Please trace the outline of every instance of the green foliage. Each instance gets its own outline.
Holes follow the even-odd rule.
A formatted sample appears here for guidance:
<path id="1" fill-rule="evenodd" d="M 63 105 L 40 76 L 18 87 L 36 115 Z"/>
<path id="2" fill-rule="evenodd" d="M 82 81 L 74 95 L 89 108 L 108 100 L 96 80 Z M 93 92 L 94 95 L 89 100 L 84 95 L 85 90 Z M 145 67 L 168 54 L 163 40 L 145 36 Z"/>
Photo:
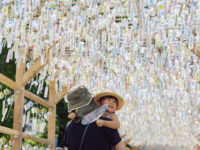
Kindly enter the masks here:
<path id="1" fill-rule="evenodd" d="M 2 49 L 2 53 L 0 55 L 0 73 L 15 81 L 16 69 L 16 61 L 14 58 L 14 53 L 13 55 L 13 59 L 8 63 L 6 63 L 7 54 L 9 50 L 9 49 L 5 48 L 8 46 L 6 46 Z M 66 125 L 68 121 L 67 114 L 68 116 L 67 108 L 67 104 L 62 99 L 57 105 L 56 125 L 56 133 L 58 137 L 62 137 Z M 0 119 L 0 125 L 3 126 L 10 128 L 13 128 L 13 114 L 14 108 L 12 107 L 7 115 L 7 117 L 5 121 L 3 122 L 2 123 Z M 36 145 L 41 146 L 42 144 L 29 140 L 24 140 L 24 144 L 26 144 L 28 143 L 32 145 Z M 46 127 L 45 131 L 46 132 L 42 134 L 38 134 L 37 136 L 43 138 L 47 138 L 47 133 L 48 127 Z M 37 95 L 45 99 L 43 96 L 44 95 L 44 91 L 46 84 L 47 83 L 44 83 L 42 91 Z M 37 91 L 37 87 L 33 86 L 30 90 L 32 93 L 36 93 Z M 25 87 L 26 90 L 29 90 L 30 86 L 30 84 L 27 84 Z M 0 113 L 2 109 L 2 100 L 0 100 Z M 0 132 L 0 138 L 8 135 L 1 134 Z M 0 114 L 0 118 L 2 118 L 1 112 Z M 13 89 L 12 91 L 12 95 L 14 93 Z M 61 141 L 58 141 L 58 143 L 61 143 Z M 36 79 L 36 78 L 37 77 L 33 78 Z M 3 88 L 5 88 L 4 86 Z"/>
<path id="2" fill-rule="evenodd" d="M 1 139 L 0 144 L 1 142 L 0 146 L 0 150 L 4 150 L 4 147 L 5 145 L 10 146 L 11 143 L 9 142 L 11 138 L 14 138 L 12 136 L 3 134 L 0 134 Z M 1 144 L 2 144 L 2 145 L 1 146 Z"/>
<path id="3" fill-rule="evenodd" d="M 63 100 L 61 100 L 57 105 L 57 112 L 56 112 L 57 114 L 57 118 L 56 125 L 58 128 L 56 132 L 56 134 L 61 135 L 64 133 L 64 128 L 65 130 L 66 125 L 69 120 L 67 117 L 68 113 L 67 111 L 68 111 L 66 102 Z"/>
<path id="4" fill-rule="evenodd" d="M 7 54 L 9 50 L 9 48 L 8 50 L 5 46 L 2 50 L 2 53 L 0 55 L 0 73 L 4 74 L 4 75 L 13 80 L 15 80 L 16 68 L 16 66 L 15 61 L 16 61 L 14 57 L 14 53 L 13 55 L 13 59 L 9 61 L 11 62 L 7 63 L 6 62 Z"/>
<path id="5" fill-rule="evenodd" d="M 0 55 L 0 73 L 1 73 L 9 78 L 13 80 L 15 80 L 16 68 L 15 60 L 13 56 L 13 59 L 8 63 L 6 63 L 7 54 L 9 50 L 9 49 L 6 48 L 6 46 L 2 49 L 2 53 Z M 0 119 L 0 125 L 3 126 L 7 127 L 12 128 L 13 122 L 13 107 L 12 107 L 6 116 L 5 120 L 3 123 Z M 4 99 L 0 100 L 0 113 L 2 109 L 2 106 L 3 100 Z M 2 84 L 2 89 L 8 88 L 6 86 Z M 14 91 L 10 89 L 11 90 L 11 94 L 10 94 L 11 96 L 14 92 Z M 0 118 L 2 118 L 2 113 L 1 113 L 0 114 Z M 0 137 L 2 136 L 0 133 Z"/>
<path id="6" fill-rule="evenodd" d="M 32 150 L 34 146 L 44 147 L 48 147 L 46 146 L 48 145 L 44 144 L 30 140 L 26 139 L 24 141 L 24 145 L 28 145 L 27 144 L 31 145 L 31 149 L 29 150 Z M 39 137 L 40 137 L 40 136 L 36 136 Z M 41 137 L 42 137 L 43 136 L 41 136 Z"/>

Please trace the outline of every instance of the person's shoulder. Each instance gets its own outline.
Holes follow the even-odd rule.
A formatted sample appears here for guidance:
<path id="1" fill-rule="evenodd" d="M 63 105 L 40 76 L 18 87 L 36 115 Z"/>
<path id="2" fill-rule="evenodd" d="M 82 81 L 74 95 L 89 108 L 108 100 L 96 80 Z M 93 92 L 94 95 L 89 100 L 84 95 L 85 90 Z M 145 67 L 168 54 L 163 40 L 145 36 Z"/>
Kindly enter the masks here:
<path id="1" fill-rule="evenodd" d="M 79 132 L 83 132 L 81 131 L 85 128 L 79 123 L 75 123 L 74 121 L 70 121 L 70 123 L 66 126 L 65 133 L 69 135 L 75 134 Z"/>
<path id="2" fill-rule="evenodd" d="M 66 127 L 67 128 L 69 128 L 78 127 L 82 125 L 80 123 L 76 123 L 72 120 L 70 121 L 69 121 Z"/>

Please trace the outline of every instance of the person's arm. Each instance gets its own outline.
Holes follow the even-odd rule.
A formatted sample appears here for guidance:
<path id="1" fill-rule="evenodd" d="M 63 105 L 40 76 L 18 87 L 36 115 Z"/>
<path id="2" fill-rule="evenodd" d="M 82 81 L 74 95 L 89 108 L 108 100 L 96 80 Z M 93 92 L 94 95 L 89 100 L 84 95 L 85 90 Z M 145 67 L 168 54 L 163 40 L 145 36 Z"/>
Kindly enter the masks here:
<path id="1" fill-rule="evenodd" d="M 97 126 L 102 127 L 103 126 L 114 129 L 118 129 L 120 127 L 120 123 L 118 118 L 117 115 L 113 114 L 112 113 L 111 120 L 112 121 L 102 120 L 100 119 L 96 121 L 97 125 Z"/>
<path id="2" fill-rule="evenodd" d="M 125 144 L 121 141 L 116 145 L 114 146 L 115 148 L 115 150 L 126 150 Z"/>

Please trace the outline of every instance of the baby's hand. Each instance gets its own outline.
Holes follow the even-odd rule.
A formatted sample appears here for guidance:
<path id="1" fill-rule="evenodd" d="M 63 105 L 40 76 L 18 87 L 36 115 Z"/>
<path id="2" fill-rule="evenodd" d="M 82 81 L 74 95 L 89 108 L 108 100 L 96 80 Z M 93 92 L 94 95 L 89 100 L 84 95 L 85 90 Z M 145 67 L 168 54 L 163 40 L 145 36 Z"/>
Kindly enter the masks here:
<path id="1" fill-rule="evenodd" d="M 76 116 L 76 114 L 74 113 L 70 113 L 68 116 L 69 119 L 74 120 Z"/>
<path id="2" fill-rule="evenodd" d="M 96 123 L 98 127 L 102 127 L 104 125 L 104 121 L 100 119 L 96 121 Z"/>

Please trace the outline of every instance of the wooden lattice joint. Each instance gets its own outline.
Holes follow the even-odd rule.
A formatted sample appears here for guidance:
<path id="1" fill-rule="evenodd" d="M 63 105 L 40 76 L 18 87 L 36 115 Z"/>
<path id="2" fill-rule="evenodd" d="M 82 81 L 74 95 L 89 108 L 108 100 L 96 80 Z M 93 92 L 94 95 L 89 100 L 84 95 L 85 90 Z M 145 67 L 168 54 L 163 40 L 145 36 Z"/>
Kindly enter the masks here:
<path id="1" fill-rule="evenodd" d="M 22 88 L 22 86 L 17 83 L 16 82 L 12 80 L 0 73 L 0 82 L 4 84 L 10 88 L 14 90 L 21 90 Z"/>

